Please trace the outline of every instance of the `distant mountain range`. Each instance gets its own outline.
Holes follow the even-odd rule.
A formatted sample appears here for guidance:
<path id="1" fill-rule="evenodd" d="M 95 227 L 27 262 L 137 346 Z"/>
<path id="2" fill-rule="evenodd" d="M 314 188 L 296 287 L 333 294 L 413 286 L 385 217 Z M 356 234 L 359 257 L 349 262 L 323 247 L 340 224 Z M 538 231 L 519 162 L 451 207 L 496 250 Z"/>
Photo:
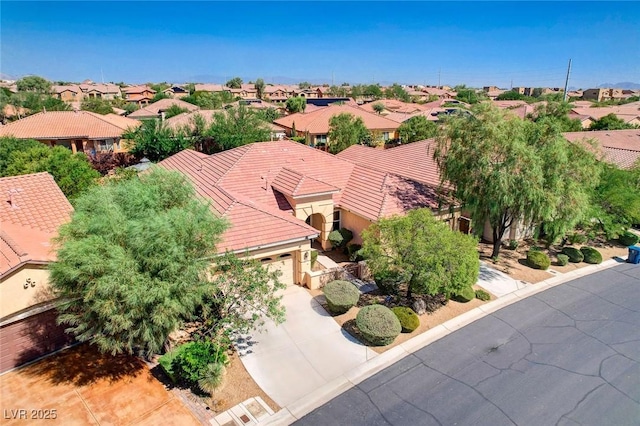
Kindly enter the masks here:
<path id="1" fill-rule="evenodd" d="M 620 82 L 618 83 L 604 83 L 597 86 L 595 87 L 600 88 L 618 88 L 622 89 L 635 90 L 640 89 L 640 83 L 626 82 Z"/>

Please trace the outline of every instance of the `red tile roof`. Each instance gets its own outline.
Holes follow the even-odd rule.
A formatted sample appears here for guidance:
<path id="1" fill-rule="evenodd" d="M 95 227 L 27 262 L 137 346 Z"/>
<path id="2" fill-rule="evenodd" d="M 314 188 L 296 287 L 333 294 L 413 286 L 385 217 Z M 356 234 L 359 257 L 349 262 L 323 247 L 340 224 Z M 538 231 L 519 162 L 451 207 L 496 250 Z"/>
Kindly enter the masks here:
<path id="1" fill-rule="evenodd" d="M 167 119 L 165 121 L 166 125 L 171 128 L 175 130 L 180 128 L 187 127 L 191 128 L 193 125 L 193 120 L 198 116 L 204 119 L 205 124 L 210 125 L 213 121 L 213 115 L 217 112 L 221 112 L 224 110 L 195 110 L 197 111 L 187 112 L 183 113 Z"/>
<path id="2" fill-rule="evenodd" d="M 329 131 L 329 123 L 331 118 L 336 115 L 343 113 L 348 113 L 353 115 L 362 119 L 366 128 L 370 130 L 394 130 L 398 128 L 400 124 L 382 116 L 368 112 L 356 106 L 346 104 L 344 105 L 333 105 L 310 112 L 292 114 L 273 121 L 277 124 L 288 128 L 292 128 L 294 123 L 297 131 L 308 132 L 311 134 L 327 134 Z"/>
<path id="3" fill-rule="evenodd" d="M 132 119 L 139 118 L 158 117 L 161 112 L 166 110 L 173 106 L 177 106 L 180 108 L 186 109 L 189 113 L 201 109 L 197 106 L 179 99 L 170 98 L 166 98 L 150 104 L 131 113 L 128 117 Z"/>
<path id="4" fill-rule="evenodd" d="M 570 132 L 564 133 L 565 138 L 571 142 L 592 140 L 596 142 L 596 147 L 604 160 L 617 165 L 622 168 L 629 168 L 635 164 L 640 158 L 640 129 L 631 129 L 629 130 L 608 130 L 598 131 Z"/>
<path id="5" fill-rule="evenodd" d="M 0 276 L 25 263 L 36 262 L 48 262 L 55 259 L 55 255 L 51 250 L 51 239 L 57 235 L 57 230 L 61 224 L 69 221 L 73 208 L 55 182 L 50 174 L 45 172 L 33 174 L 0 178 Z"/>
<path id="6" fill-rule="evenodd" d="M 295 198 L 320 193 L 330 193 L 336 207 L 344 208 L 372 221 L 419 207 L 438 208 L 437 190 L 439 186 L 439 176 L 430 151 L 431 141 L 424 141 L 388 150 L 359 147 L 352 147 L 342 155 L 335 156 L 293 141 L 274 141 L 251 144 L 209 156 L 189 150 L 183 151 L 159 163 L 163 167 L 184 173 L 193 183 L 198 194 L 211 202 L 212 209 L 218 214 L 229 219 L 231 227 L 224 235 L 220 250 L 240 250 L 314 235 L 318 232 L 293 216 L 291 207 L 284 195 Z"/>
<path id="7" fill-rule="evenodd" d="M 136 127 L 140 125 L 138 121 L 112 114 L 102 115 L 86 111 L 49 111 L 35 114 L 0 127 L 0 136 L 12 136 L 22 139 L 96 139 L 119 138 L 128 127 Z"/>

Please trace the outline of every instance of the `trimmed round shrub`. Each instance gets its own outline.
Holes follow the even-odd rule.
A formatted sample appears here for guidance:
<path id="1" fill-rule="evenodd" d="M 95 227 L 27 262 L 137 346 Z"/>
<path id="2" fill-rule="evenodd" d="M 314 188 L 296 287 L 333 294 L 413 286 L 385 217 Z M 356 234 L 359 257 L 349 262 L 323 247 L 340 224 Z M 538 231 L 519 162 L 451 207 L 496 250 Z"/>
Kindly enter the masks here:
<path id="1" fill-rule="evenodd" d="M 465 287 L 465 288 L 456 293 L 453 298 L 457 301 L 460 302 L 465 303 L 469 302 L 474 299 L 475 299 L 476 295 L 475 290 L 471 287 Z"/>
<path id="2" fill-rule="evenodd" d="M 587 236 L 583 234 L 575 233 L 573 233 L 567 237 L 568 241 L 571 244 L 583 244 L 587 242 Z"/>
<path id="3" fill-rule="evenodd" d="M 362 308 L 358 313 L 356 319 L 356 326 L 367 343 L 374 346 L 385 346 L 392 343 L 395 339 L 402 331 L 402 327 L 399 320 L 390 309 L 382 305 L 370 305 Z"/>
<path id="4" fill-rule="evenodd" d="M 344 247 L 353 239 L 353 233 L 349 230 L 345 228 L 341 228 L 341 229 L 333 231 L 329 233 L 328 238 L 329 242 L 331 243 L 333 248 L 337 248 Z"/>
<path id="5" fill-rule="evenodd" d="M 569 256 L 565 254 L 559 253 L 561 254 L 557 254 L 557 261 L 559 266 L 564 266 L 568 264 L 569 260 Z"/>
<path id="6" fill-rule="evenodd" d="M 398 306 L 391 309 L 400 322 L 402 329 L 402 333 L 410 333 L 417 329 L 420 325 L 420 320 L 418 315 L 411 308 Z"/>
<path id="7" fill-rule="evenodd" d="M 561 253 L 567 256 L 568 256 L 569 262 L 575 263 L 579 263 L 583 261 L 584 257 L 583 253 L 579 250 L 573 247 L 564 247 Z"/>
<path id="8" fill-rule="evenodd" d="M 600 252 L 594 248 L 590 247 L 582 247 L 580 250 L 582 253 L 584 257 L 584 262 L 591 264 L 599 264 L 603 261 L 602 256 Z"/>
<path id="9" fill-rule="evenodd" d="M 350 281 L 336 280 L 325 285 L 323 289 L 329 312 L 335 315 L 345 314 L 349 309 L 357 304 L 360 296 L 360 292 Z"/>
<path id="10" fill-rule="evenodd" d="M 527 254 L 527 263 L 531 268 L 544 270 L 548 269 L 551 263 L 549 256 L 545 253 L 541 251 L 533 251 L 529 250 Z"/>
<path id="11" fill-rule="evenodd" d="M 475 291 L 475 297 L 480 300 L 483 301 L 487 301 L 491 299 L 491 295 L 487 292 L 485 290 L 479 289 Z"/>
<path id="12" fill-rule="evenodd" d="M 640 240 L 639 236 L 629 231 L 625 231 L 624 233 L 620 235 L 618 239 L 621 244 L 625 246 L 632 246 L 636 244 Z"/>

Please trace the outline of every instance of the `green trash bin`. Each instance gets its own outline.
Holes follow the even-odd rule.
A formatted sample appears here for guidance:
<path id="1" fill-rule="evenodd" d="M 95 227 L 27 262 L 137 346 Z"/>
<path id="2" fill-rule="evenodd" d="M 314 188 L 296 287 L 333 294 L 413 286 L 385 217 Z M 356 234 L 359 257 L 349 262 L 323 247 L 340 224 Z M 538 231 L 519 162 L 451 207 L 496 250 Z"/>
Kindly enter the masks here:
<path id="1" fill-rule="evenodd" d="M 640 264 L 640 246 L 629 246 L 628 249 L 628 257 L 627 262 L 629 263 L 636 264 Z"/>

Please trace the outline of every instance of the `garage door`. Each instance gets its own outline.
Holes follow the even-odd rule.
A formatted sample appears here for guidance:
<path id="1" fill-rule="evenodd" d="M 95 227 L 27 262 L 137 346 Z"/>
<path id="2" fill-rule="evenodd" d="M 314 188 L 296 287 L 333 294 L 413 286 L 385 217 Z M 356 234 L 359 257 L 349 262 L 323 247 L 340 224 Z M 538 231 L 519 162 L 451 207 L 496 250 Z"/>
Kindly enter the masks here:
<path id="1" fill-rule="evenodd" d="M 288 286 L 295 284 L 294 266 L 293 255 L 290 253 L 263 259 L 262 260 L 263 265 L 268 266 L 269 270 L 278 270 L 282 273 L 279 278 L 280 282 Z"/>
<path id="2" fill-rule="evenodd" d="M 56 312 L 53 308 L 46 311 L 0 327 L 0 372 L 3 372 L 62 348 L 73 341 L 72 337 L 64 332 L 64 327 L 56 325 Z"/>

